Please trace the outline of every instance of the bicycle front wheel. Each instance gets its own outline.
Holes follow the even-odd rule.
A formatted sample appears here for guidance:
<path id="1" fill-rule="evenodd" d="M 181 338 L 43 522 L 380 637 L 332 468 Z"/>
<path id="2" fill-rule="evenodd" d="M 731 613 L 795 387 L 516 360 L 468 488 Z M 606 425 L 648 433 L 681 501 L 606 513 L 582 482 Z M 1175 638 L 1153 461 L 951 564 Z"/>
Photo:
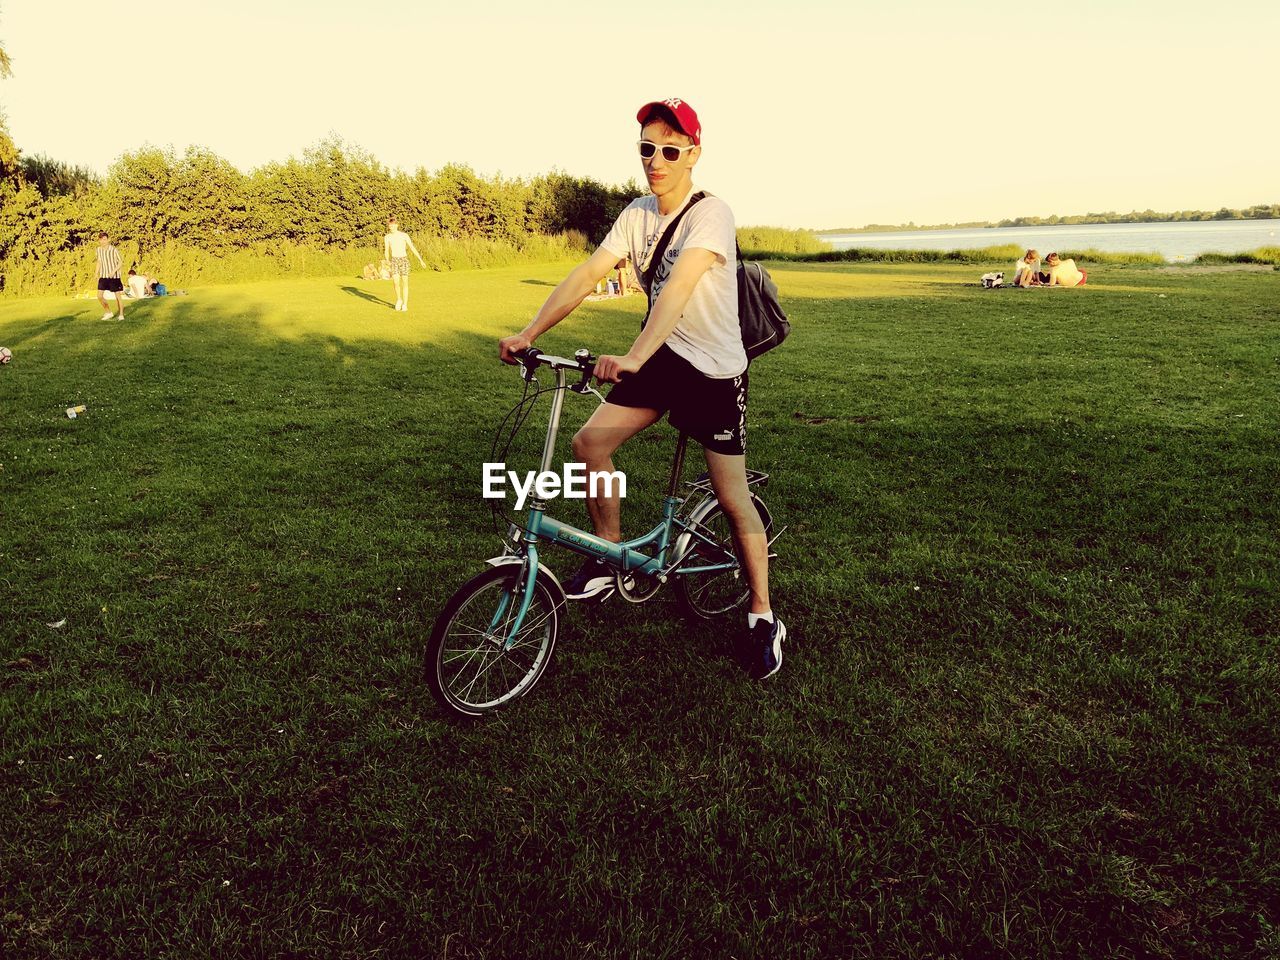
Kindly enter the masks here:
<path id="1" fill-rule="evenodd" d="M 559 631 L 559 598 L 541 574 L 537 577 L 526 615 L 517 632 L 512 629 L 525 589 L 522 565 L 510 564 L 487 570 L 468 581 L 448 601 L 436 621 L 425 651 L 425 675 L 430 690 L 444 709 L 454 715 L 476 717 L 494 711 L 525 694 L 537 683 L 548 665 Z"/>
<path id="2" fill-rule="evenodd" d="M 716 503 L 701 519 L 698 529 L 711 543 L 696 538 L 690 554 L 676 571 L 677 593 L 684 611 L 693 619 L 703 620 L 715 618 L 742 605 L 750 597 L 750 587 L 737 558 L 730 521 L 720 504 Z M 753 492 L 752 497 L 766 537 L 770 535 L 772 518 L 765 504 Z M 720 565 L 730 562 L 731 568 L 699 573 L 681 573 L 681 568 Z"/>

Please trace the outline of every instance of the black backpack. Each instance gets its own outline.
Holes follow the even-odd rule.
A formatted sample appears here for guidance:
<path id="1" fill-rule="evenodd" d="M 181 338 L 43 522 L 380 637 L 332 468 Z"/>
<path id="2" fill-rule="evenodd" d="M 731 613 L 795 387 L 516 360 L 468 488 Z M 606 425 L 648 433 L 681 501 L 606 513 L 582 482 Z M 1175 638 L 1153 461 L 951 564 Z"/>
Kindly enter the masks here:
<path id="1" fill-rule="evenodd" d="M 757 262 L 743 263 L 740 246 L 735 243 L 737 259 L 738 312 L 743 346 L 749 361 L 777 346 L 787 337 L 790 331 L 790 323 L 780 305 L 776 285 L 766 270 Z M 649 298 L 649 308 L 652 309 L 652 283 L 656 270 L 680 220 L 693 206 L 708 194 L 700 191 L 692 196 L 686 205 L 663 233 L 642 275 L 643 283 Z"/>

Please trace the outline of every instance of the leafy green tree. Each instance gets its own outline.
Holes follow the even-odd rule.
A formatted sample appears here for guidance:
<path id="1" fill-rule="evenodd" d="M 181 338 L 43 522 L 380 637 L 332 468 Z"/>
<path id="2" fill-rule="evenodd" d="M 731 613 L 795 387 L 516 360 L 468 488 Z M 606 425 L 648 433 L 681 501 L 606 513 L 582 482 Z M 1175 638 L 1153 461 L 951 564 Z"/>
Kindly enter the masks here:
<path id="1" fill-rule="evenodd" d="M 21 184 L 20 152 L 9 134 L 3 115 L 0 113 L 0 182 L 6 182 L 16 188 Z"/>
<path id="2" fill-rule="evenodd" d="M 368 154 L 344 144 L 340 138 L 332 137 L 305 151 L 302 159 L 292 158 L 284 163 L 271 164 L 257 169 L 249 179 L 249 210 L 265 239 L 286 239 L 307 245 L 348 247 L 358 243 L 366 245 L 380 241 L 388 212 L 403 192 L 394 190 L 392 175 Z"/>
<path id="3" fill-rule="evenodd" d="M 99 184 L 99 179 L 87 168 L 72 165 L 43 156 L 36 156 L 23 156 L 20 161 L 21 175 L 26 182 L 36 187 L 45 198 L 68 195 L 81 197 Z"/>
<path id="4" fill-rule="evenodd" d="M 167 234 L 162 238 L 149 238 L 153 241 L 176 240 L 220 255 L 255 239 L 250 229 L 246 177 L 230 163 L 210 151 L 192 147 L 174 167 L 168 198 L 173 205 Z"/>
<path id="5" fill-rule="evenodd" d="M 110 169 L 102 190 L 97 193 L 89 207 L 89 212 L 101 218 L 101 227 L 116 237 L 134 239 L 144 246 L 159 245 L 172 234 L 178 219 L 182 215 L 176 192 L 178 160 L 172 150 L 145 147 L 137 151 L 124 154 Z"/>

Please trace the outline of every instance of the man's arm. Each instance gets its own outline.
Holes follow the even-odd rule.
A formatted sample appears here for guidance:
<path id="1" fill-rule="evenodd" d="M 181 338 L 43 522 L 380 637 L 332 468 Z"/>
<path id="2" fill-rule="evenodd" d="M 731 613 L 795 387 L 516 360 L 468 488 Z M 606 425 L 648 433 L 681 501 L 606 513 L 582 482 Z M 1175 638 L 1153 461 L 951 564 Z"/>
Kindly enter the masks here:
<path id="1" fill-rule="evenodd" d="M 411 250 L 421 267 L 425 268 L 425 263 L 416 248 L 411 238 L 406 233 L 406 240 L 409 250 Z"/>
<path id="2" fill-rule="evenodd" d="M 716 253 L 702 248 L 686 248 L 681 252 L 651 311 L 646 325 L 625 356 L 602 356 L 597 363 L 596 376 L 600 381 L 618 382 L 621 373 L 635 372 L 656 352 L 671 334 L 684 311 L 699 280 L 720 259 Z"/>
<path id="3" fill-rule="evenodd" d="M 515 363 L 514 353 L 532 345 L 535 340 L 570 314 L 616 265 L 620 255 L 601 247 L 589 259 L 577 267 L 556 287 L 528 325 L 519 333 L 500 340 L 500 356 L 504 363 Z"/>

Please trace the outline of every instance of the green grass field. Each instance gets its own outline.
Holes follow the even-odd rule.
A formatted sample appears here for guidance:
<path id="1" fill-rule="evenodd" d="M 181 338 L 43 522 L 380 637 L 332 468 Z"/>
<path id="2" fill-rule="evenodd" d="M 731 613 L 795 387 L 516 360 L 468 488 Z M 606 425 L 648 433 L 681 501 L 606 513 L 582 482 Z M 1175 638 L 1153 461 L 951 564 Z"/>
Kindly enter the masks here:
<path id="1" fill-rule="evenodd" d="M 646 606 L 573 607 L 548 674 L 530 696 L 496 717 L 468 726 L 443 721 L 420 679 L 420 652 L 437 609 L 499 546 L 479 484 L 495 426 L 519 395 L 519 376 L 496 362 L 496 339 L 524 324 L 566 265 L 415 275 L 412 313 L 391 311 L 390 283 L 314 279 L 209 287 L 135 307 L 126 323 L 101 322 L 96 302 L 0 300 L 0 339 L 15 355 L 0 372 L 0 957 L 35 957 L 1273 957 L 1280 955 L 1279 546 L 1280 273 L 1194 273 L 1099 265 L 1085 290 L 981 291 L 971 265 L 775 264 L 794 337 L 752 367 L 749 463 L 774 475 L 764 497 L 786 531 L 774 570 L 775 605 L 791 628 L 783 672 L 763 685 L 746 681 L 729 655 L 733 627 L 689 629 L 666 592 Z M 644 307 L 635 297 L 589 304 L 539 344 L 552 352 L 625 350 Z M 618 458 L 630 478 L 629 528 L 653 519 L 674 437 L 665 427 Z M 531 470 L 544 422 L 533 416 L 511 466 Z M 571 397 L 562 437 L 586 417 L 590 403 Z M 576 557 L 551 553 L 551 568 L 568 574 Z"/>

